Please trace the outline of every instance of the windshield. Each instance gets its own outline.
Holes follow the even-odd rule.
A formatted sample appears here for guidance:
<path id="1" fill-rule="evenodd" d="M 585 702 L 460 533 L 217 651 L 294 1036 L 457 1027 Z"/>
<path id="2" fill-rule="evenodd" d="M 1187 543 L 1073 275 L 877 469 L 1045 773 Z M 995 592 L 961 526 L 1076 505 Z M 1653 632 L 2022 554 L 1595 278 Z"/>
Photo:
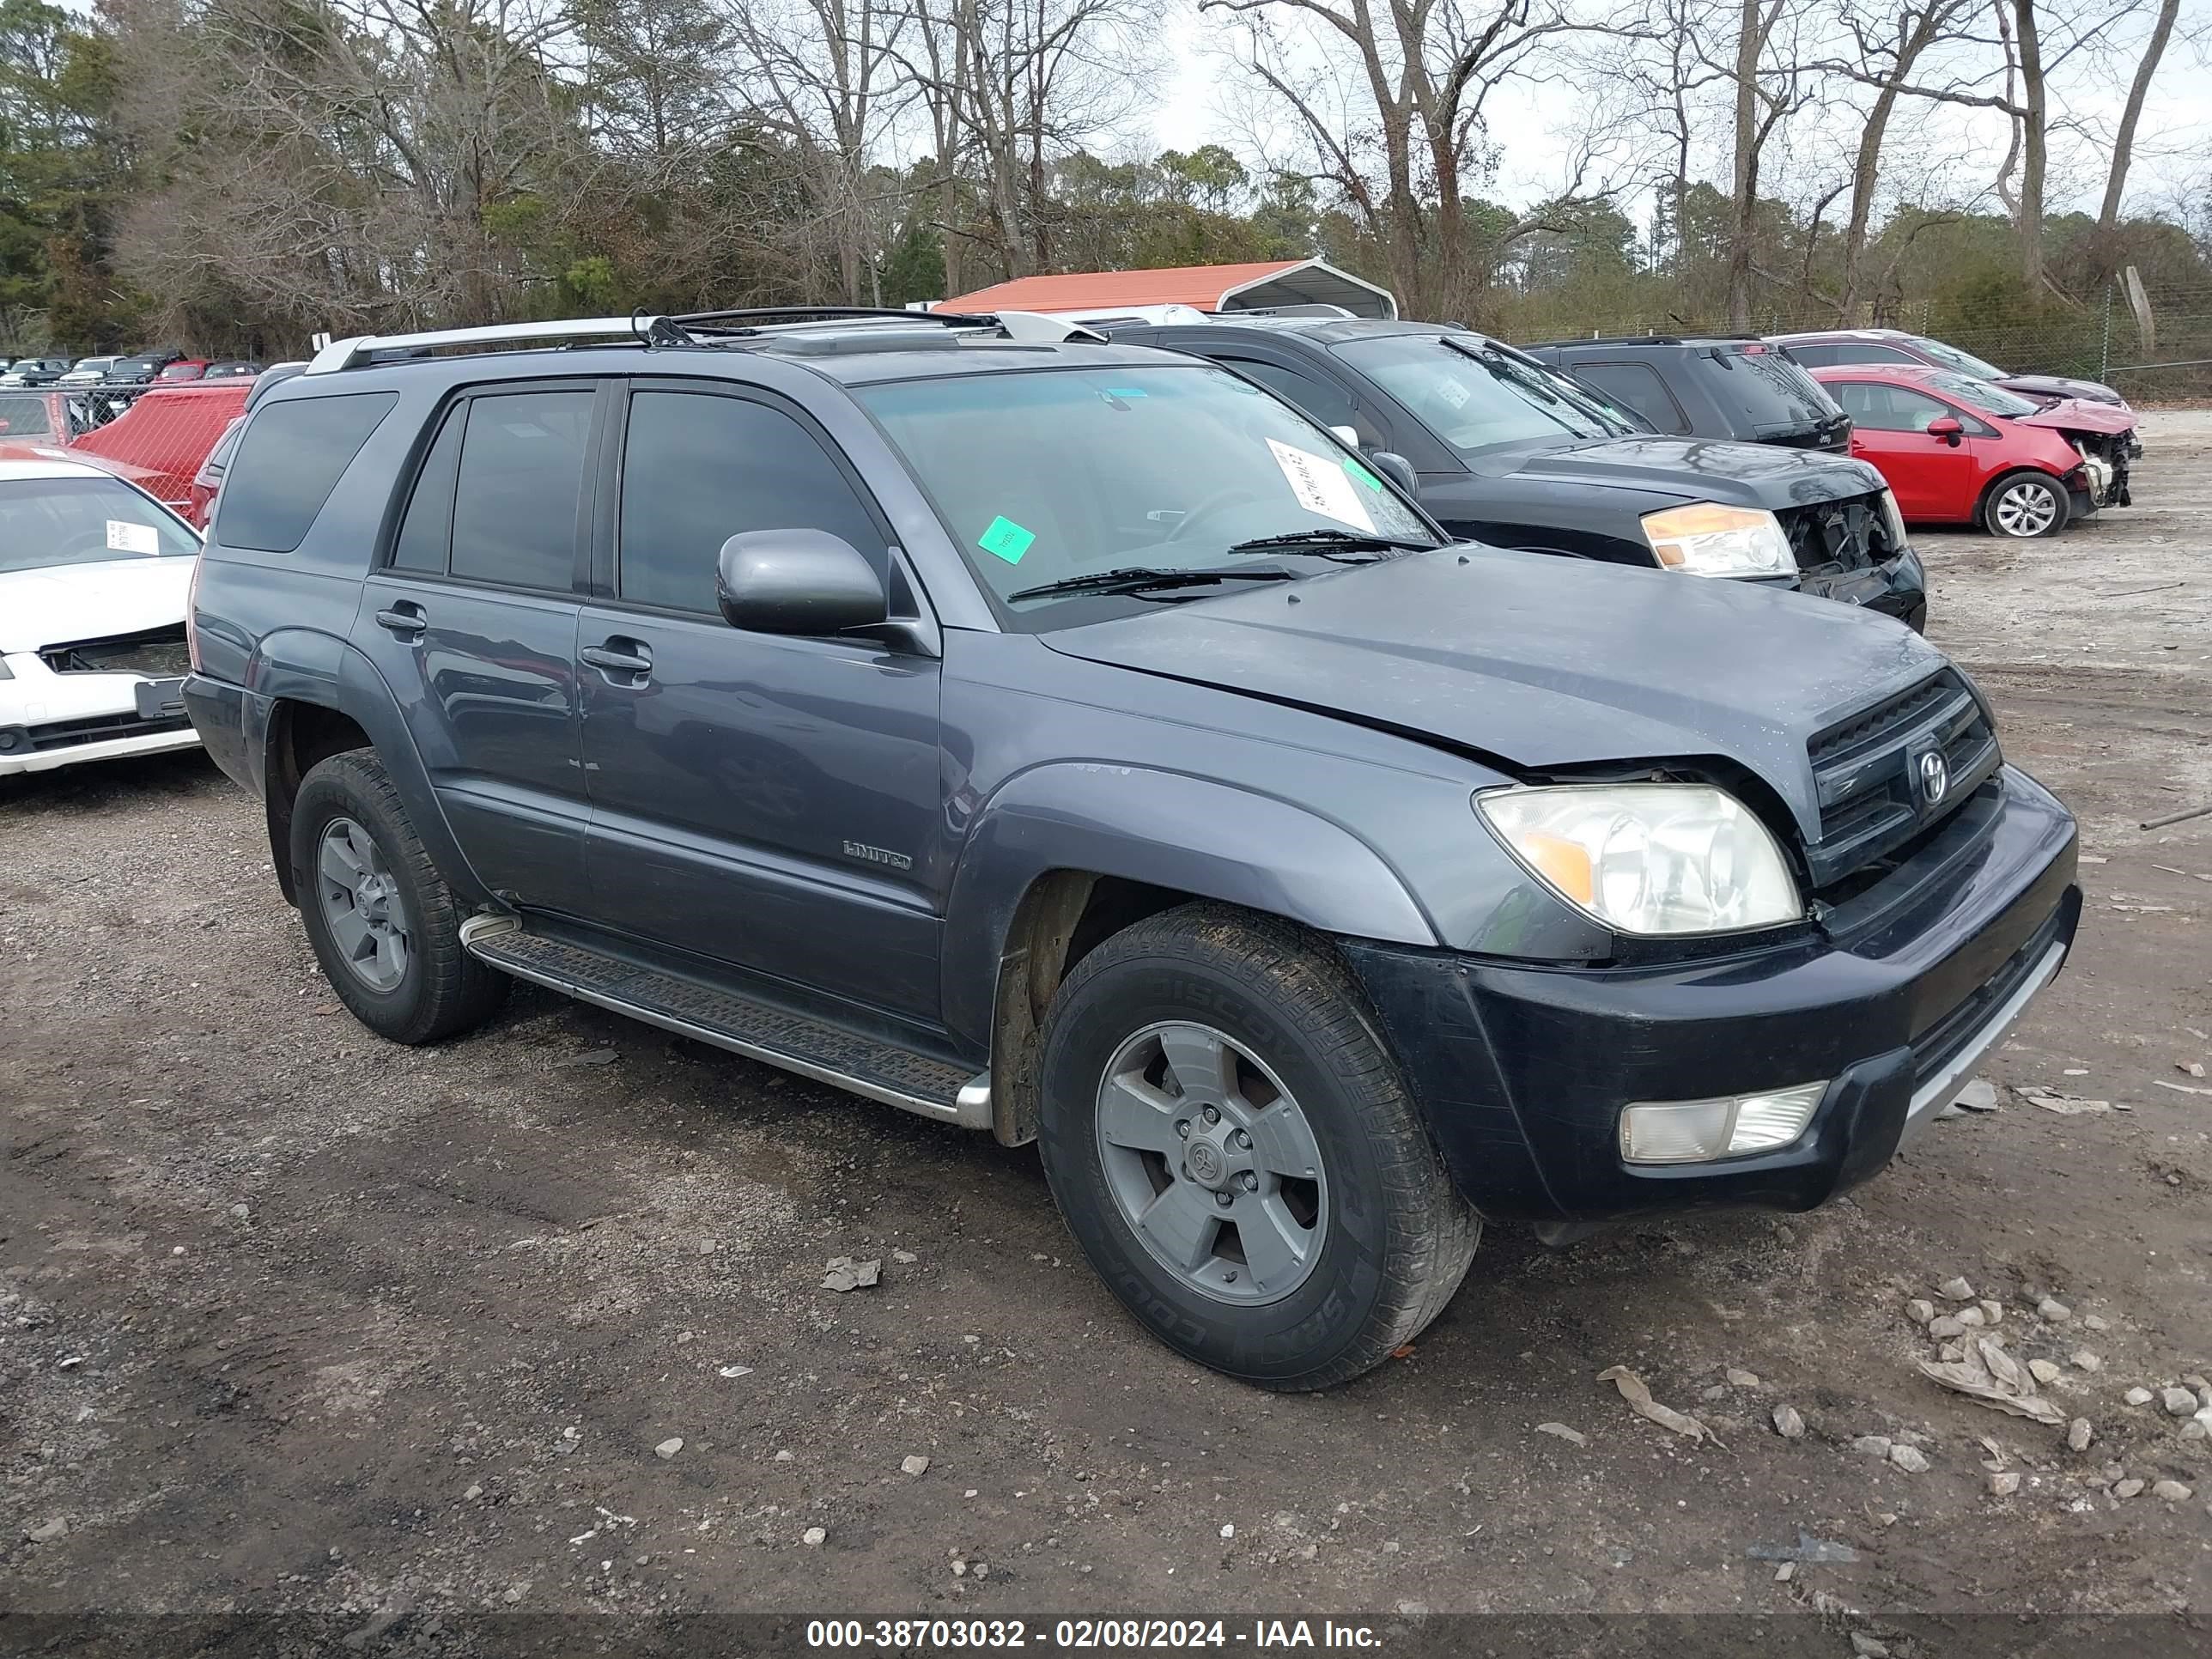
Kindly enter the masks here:
<path id="1" fill-rule="evenodd" d="M 1186 365 L 1089 368 L 905 380 L 856 388 L 855 396 L 881 425 L 1012 627 L 1030 630 L 1059 628 L 1158 602 L 1202 600 L 1248 586 L 1244 580 L 1189 586 L 1152 595 L 1018 595 L 1053 582 L 1132 568 L 1164 572 L 1281 570 L 1301 575 L 1322 574 L 1350 552 L 1339 538 L 1383 537 L 1433 545 L 1437 539 L 1421 518 L 1332 436 L 1276 398 L 1222 369 L 1194 362 Z M 1237 552 L 1237 543 L 1306 532 L 1321 537 L 1310 552 L 1295 546 Z"/>
<path id="2" fill-rule="evenodd" d="M 1962 374 L 1933 373 L 1922 377 L 1927 386 L 1954 398 L 1989 413 L 2011 417 L 2034 413 L 2042 406 L 2036 402 Z"/>
<path id="3" fill-rule="evenodd" d="M 1966 352 L 1942 342 L 1923 337 L 1911 337 L 1910 343 L 1937 363 L 1981 381 L 1992 381 L 2006 377 L 2004 371 Z"/>
<path id="4" fill-rule="evenodd" d="M 91 478 L 0 480 L 0 573 L 141 557 L 189 556 L 199 551 L 199 541 L 182 522 L 121 481 Z"/>
<path id="5" fill-rule="evenodd" d="M 1638 429 L 1605 413 L 1595 403 L 1540 366 L 1476 337 L 1403 333 L 1353 340 L 1334 347 L 1336 353 L 1377 382 L 1446 444 L 1468 455 L 1504 444 L 1565 438 L 1586 439 L 1626 435 Z"/>

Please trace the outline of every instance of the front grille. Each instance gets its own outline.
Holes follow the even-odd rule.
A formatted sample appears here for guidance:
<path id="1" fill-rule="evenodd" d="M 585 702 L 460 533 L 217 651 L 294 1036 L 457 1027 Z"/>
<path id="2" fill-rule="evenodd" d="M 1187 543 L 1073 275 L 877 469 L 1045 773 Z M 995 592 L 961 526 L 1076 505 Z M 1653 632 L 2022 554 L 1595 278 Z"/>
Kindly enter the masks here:
<path id="1" fill-rule="evenodd" d="M 173 625 L 132 633 L 45 647 L 38 653 L 51 672 L 57 673 L 87 672 L 133 672 L 150 678 L 180 677 L 189 671 L 189 659 L 185 625 L 180 622 Z"/>
<path id="2" fill-rule="evenodd" d="M 186 716 L 148 720 L 131 713 L 52 722 L 25 728 L 29 750 L 34 752 L 189 729 L 191 723 Z"/>
<path id="3" fill-rule="evenodd" d="M 1857 569 L 1887 562 L 1902 549 L 1892 546 L 1888 525 L 1877 493 L 1859 496 L 1777 509 L 1777 517 L 1787 536 L 1800 570 L 1831 572 Z"/>
<path id="4" fill-rule="evenodd" d="M 1809 741 L 1808 750 L 1820 811 L 1820 834 L 1807 853 L 1815 890 L 1826 890 L 1888 858 L 1956 810 L 2002 763 L 1995 733 L 1978 700 L 1954 670 L 1948 670 L 1828 727 Z M 1923 757 L 1941 755 L 1947 787 L 1935 802 L 1927 799 L 1922 774 Z"/>

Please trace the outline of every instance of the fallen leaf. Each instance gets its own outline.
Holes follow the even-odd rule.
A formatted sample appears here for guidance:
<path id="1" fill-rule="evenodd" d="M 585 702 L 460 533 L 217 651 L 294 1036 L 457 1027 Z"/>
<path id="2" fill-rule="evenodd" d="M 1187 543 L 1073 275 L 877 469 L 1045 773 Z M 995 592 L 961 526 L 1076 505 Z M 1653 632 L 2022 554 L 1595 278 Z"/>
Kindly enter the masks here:
<path id="1" fill-rule="evenodd" d="M 1416 1348 L 1413 1343 L 1408 1342 L 1401 1345 L 1391 1351 L 1389 1358 L 1398 1359 L 1409 1358 L 1416 1353 Z"/>
<path id="2" fill-rule="evenodd" d="M 1598 1374 L 1596 1381 L 1613 1381 L 1620 1395 L 1638 1414 L 1672 1431 L 1696 1440 L 1714 1440 L 1711 1431 L 1698 1420 L 1656 1401 L 1642 1379 L 1625 1367 L 1615 1365 Z"/>

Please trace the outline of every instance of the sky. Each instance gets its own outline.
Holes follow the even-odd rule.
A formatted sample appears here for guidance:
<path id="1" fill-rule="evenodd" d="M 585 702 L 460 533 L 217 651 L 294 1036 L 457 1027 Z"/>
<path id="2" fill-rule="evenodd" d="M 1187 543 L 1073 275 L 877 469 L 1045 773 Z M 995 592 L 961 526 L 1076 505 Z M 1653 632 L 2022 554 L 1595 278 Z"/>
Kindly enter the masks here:
<path id="1" fill-rule="evenodd" d="M 2193 21 L 2188 16 L 2168 50 L 2141 122 L 2127 198 L 2131 210 L 2156 210 L 2212 172 L 2212 112 L 2203 93 L 2212 69 L 2203 40 L 2187 39 Z M 1137 148 L 1188 149 L 1206 143 L 1221 143 L 1250 163 L 1256 156 L 1222 58 L 1206 46 L 1228 26 L 1218 15 L 1200 17 L 1194 0 L 1173 0 L 1162 43 L 1171 64 L 1148 128 L 1128 135 Z M 1492 135 L 1506 135 L 1500 174 L 1486 193 L 1513 205 L 1534 204 L 1553 192 L 1565 173 L 1583 93 L 1553 87 L 1500 89 L 1490 106 Z M 2007 147 L 2007 122 L 1996 112 L 1923 107 L 1899 115 L 1887 146 L 1910 173 L 1915 155 L 1943 158 L 1947 190 L 1983 198 L 1949 205 L 1996 207 L 1988 188 Z M 2096 210 L 2103 191 L 2107 138 L 2120 115 L 2130 60 L 2102 85 L 2077 81 L 2069 89 L 2067 113 L 2092 131 L 2053 133 L 2050 210 Z M 1843 175 L 1859 131 L 1848 110 L 1821 118 L 1797 118 L 1790 127 L 1789 171 L 1801 180 L 1831 173 L 1805 194 L 1815 194 Z M 1717 183 L 1728 157 L 1718 153 L 1706 157 L 1706 173 Z M 1625 204 L 1640 220 L 1633 193 Z"/>

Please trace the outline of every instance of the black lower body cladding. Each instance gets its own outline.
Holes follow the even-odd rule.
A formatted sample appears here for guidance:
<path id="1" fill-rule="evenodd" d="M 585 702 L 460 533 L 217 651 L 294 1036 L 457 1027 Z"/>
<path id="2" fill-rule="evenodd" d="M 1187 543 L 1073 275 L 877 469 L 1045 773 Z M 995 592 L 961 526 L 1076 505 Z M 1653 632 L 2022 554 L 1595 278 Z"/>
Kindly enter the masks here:
<path id="1" fill-rule="evenodd" d="M 1943 1104 L 1942 1085 L 1970 1070 L 2069 949 L 2080 914 L 2073 822 L 2062 805 L 2026 775 L 2007 768 L 1992 784 L 1997 805 L 1982 854 L 1842 944 L 1827 940 L 1659 969 L 1554 969 L 1357 941 L 1343 943 L 1462 1193 L 1486 1217 L 1582 1221 L 1710 1203 L 1808 1209 L 1879 1172 L 1906 1135 Z M 1702 1163 L 1631 1165 L 1620 1150 L 1620 1112 L 1628 1103 L 1685 1101 L 1814 1084 L 1827 1085 L 1803 1134 L 1779 1151 Z"/>

